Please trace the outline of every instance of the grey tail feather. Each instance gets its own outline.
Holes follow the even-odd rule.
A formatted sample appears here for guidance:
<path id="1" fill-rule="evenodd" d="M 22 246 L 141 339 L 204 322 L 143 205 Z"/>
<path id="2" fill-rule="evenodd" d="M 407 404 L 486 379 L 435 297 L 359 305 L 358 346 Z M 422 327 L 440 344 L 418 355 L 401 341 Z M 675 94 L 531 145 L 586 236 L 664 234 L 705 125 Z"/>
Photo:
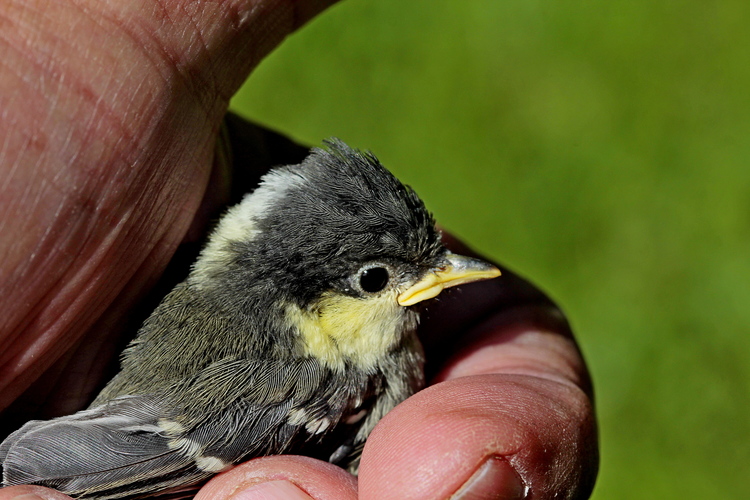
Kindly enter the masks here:
<path id="1" fill-rule="evenodd" d="M 158 404 L 146 397 L 123 397 L 98 407 L 48 421 L 31 421 L 9 436 L 0 446 L 4 485 L 35 484 L 51 487 L 77 498 L 134 498 L 142 494 L 202 482 L 213 474 L 197 469 L 195 460 L 174 444 L 175 436 L 168 436 L 158 424 L 161 412 Z"/>

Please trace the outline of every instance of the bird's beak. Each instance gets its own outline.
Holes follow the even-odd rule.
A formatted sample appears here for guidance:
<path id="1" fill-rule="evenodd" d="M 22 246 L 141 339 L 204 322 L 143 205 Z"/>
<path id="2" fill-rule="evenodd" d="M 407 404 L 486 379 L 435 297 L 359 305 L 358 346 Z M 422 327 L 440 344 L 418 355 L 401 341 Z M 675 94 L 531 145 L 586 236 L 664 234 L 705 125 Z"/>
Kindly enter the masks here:
<path id="1" fill-rule="evenodd" d="M 482 260 L 455 254 L 448 252 L 441 266 L 434 269 L 406 290 L 400 293 L 397 299 L 400 306 L 410 306 L 437 296 L 443 289 L 458 285 L 496 277 L 502 274 L 498 268 Z"/>

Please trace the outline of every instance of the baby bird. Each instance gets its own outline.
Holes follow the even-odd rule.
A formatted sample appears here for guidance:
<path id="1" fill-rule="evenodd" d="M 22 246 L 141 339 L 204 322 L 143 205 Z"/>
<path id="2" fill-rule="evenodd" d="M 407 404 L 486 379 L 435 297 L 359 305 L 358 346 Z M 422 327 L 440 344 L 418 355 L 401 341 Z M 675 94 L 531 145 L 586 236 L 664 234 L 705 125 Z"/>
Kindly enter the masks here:
<path id="1" fill-rule="evenodd" d="M 121 369 L 86 410 L 48 421 L 30 421 L 0 444 L 3 485 L 36 484 L 51 487 L 79 499 L 139 498 L 162 492 L 177 494 L 193 489 L 213 475 L 252 457 L 285 453 L 306 454 L 340 464 L 356 474 L 363 443 L 382 416 L 423 386 L 423 353 L 416 334 L 419 317 L 418 304 L 439 294 L 446 287 L 499 276 L 499 269 L 482 261 L 450 253 L 442 244 L 431 215 L 413 190 L 403 185 L 370 154 L 359 152 L 334 139 L 323 149 L 316 149 L 299 165 L 277 167 L 264 176 L 259 187 L 223 216 L 186 280 L 173 289 L 150 316 L 122 355 Z"/>

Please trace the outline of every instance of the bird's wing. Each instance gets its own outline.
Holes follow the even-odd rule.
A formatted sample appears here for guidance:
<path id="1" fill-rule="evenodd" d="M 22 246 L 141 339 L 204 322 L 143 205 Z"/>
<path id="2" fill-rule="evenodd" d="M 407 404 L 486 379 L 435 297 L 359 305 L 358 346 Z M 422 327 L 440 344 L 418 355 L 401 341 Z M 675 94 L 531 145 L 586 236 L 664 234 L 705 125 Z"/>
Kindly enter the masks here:
<path id="1" fill-rule="evenodd" d="M 212 474 L 197 467 L 195 460 L 190 459 L 180 447 L 174 445 L 158 416 L 163 410 L 158 402 L 147 396 L 125 396 L 98 407 L 48 421 L 31 421 L 5 439 L 0 450 L 4 485 L 29 484 L 42 484 L 81 498 L 120 498 L 202 481 Z"/>
<path id="2" fill-rule="evenodd" d="M 97 407 L 49 421 L 32 421 L 11 435 L 0 446 L 4 485 L 41 484 L 80 498 L 136 498 L 143 494 L 199 483 L 247 457 L 285 452 L 302 430 L 309 436 L 323 433 L 341 411 L 337 409 L 331 414 L 330 404 L 317 396 L 321 386 L 329 384 L 314 363 L 268 363 L 245 360 L 223 360 L 208 367 L 196 376 L 173 387 L 173 397 L 122 396 Z"/>
<path id="3" fill-rule="evenodd" d="M 254 456 L 284 453 L 300 438 L 305 439 L 322 435 L 337 424 L 350 401 L 337 392 L 341 382 L 331 378 L 332 374 L 310 358 L 281 361 L 268 360 L 224 359 L 204 369 L 197 378 L 190 382 L 190 387 L 176 392 L 181 397 L 172 403 L 186 430 L 185 437 L 201 444 L 206 453 L 228 462 L 236 462 Z"/>

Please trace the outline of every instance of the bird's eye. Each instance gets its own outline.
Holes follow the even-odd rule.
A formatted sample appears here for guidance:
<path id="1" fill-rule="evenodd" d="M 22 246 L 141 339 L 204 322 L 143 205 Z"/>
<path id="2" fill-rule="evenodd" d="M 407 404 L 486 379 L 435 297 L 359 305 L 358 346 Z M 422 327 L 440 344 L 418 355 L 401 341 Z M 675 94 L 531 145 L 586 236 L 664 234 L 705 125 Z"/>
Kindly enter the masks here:
<path id="1" fill-rule="evenodd" d="M 381 291 L 387 286 L 389 279 L 389 274 L 388 270 L 382 267 L 370 267 L 361 271 L 359 278 L 359 283 L 363 291 L 370 293 L 375 293 Z"/>

